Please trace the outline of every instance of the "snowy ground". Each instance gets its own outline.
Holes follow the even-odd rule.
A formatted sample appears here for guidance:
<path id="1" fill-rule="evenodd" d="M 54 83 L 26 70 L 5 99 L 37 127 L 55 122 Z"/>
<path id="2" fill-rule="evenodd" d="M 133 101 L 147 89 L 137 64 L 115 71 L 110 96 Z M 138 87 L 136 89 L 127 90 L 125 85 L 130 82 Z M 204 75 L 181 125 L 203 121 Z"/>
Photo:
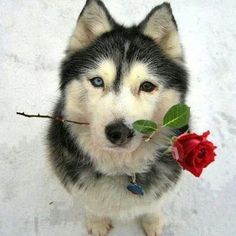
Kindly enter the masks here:
<path id="1" fill-rule="evenodd" d="M 79 206 L 74 206 L 72 200 L 49 170 L 46 160 L 44 138 L 47 121 L 23 118 L 15 115 L 16 111 L 49 113 L 58 94 L 58 66 L 61 59 L 69 36 L 74 26 L 77 17 L 85 0 L 0 0 L 0 7 L 0 123 L 0 236 L 7 236 L 68 236 L 87 235 L 82 223 L 83 217 L 79 212 Z M 192 123 L 195 131 L 202 132 L 208 129 L 212 132 L 211 138 L 218 146 L 217 153 L 219 158 L 204 173 L 200 179 L 196 179 L 188 173 L 173 203 L 165 208 L 169 221 L 163 235 L 168 236 L 236 236 L 236 158 L 235 154 L 236 122 L 235 116 L 236 112 L 235 100 L 236 92 L 236 56 L 235 51 L 236 29 L 236 2 L 232 0 L 172 0 L 172 5 L 179 27 L 191 75 L 191 90 L 189 94 L 188 103 L 192 109 Z M 157 0 L 103 0 L 111 12 L 118 21 L 129 24 L 140 21 L 151 8 L 159 3 Z M 139 236 L 143 235 L 142 230 L 133 222 L 129 225 L 117 225 L 110 236 Z"/>

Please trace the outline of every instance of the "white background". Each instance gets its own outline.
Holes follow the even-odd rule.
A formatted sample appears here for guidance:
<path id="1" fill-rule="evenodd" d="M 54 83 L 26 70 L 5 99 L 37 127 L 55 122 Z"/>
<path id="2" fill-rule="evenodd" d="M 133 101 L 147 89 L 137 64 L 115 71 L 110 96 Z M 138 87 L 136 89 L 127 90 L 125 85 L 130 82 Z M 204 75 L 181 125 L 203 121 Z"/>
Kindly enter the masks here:
<path id="1" fill-rule="evenodd" d="M 45 132 L 48 120 L 29 119 L 15 115 L 15 111 L 24 111 L 30 113 L 50 113 L 58 95 L 58 69 L 66 44 L 85 1 L 79 0 L 0 0 L 0 139 L 0 236 L 71 236 L 86 235 L 86 231 L 82 223 L 83 217 L 80 212 L 80 207 L 73 203 L 70 196 L 59 183 L 48 167 L 45 148 Z M 188 98 L 188 103 L 191 107 L 193 130 L 200 133 L 209 129 L 211 133 L 210 139 L 215 142 L 218 147 L 217 152 L 217 161 L 207 168 L 199 180 L 186 172 L 186 179 L 175 197 L 173 203 L 165 207 L 168 222 L 163 235 L 168 236 L 236 236 L 236 158 L 235 154 L 236 122 L 235 116 L 236 112 L 235 100 L 236 92 L 236 56 L 235 51 L 236 29 L 236 0 L 221 0 L 176 0 L 171 2 L 178 25 L 184 47 L 189 70 L 191 75 L 191 87 Z M 141 21 L 151 8 L 159 4 L 157 0 L 103 0 L 111 13 L 119 22 L 129 25 Z M 141 228 L 134 223 L 127 225 L 117 224 L 110 236 L 131 235 L 139 236 L 143 235 Z"/>

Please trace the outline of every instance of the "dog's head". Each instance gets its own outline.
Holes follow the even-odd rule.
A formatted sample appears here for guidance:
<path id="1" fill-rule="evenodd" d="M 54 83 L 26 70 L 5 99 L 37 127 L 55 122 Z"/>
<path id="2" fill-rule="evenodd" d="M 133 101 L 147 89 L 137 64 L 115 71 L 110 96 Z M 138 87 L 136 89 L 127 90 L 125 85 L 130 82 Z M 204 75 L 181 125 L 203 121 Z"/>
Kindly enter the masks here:
<path id="1" fill-rule="evenodd" d="M 61 77 L 61 88 L 63 92 L 65 106 L 64 115 L 67 119 L 90 122 L 90 127 L 86 127 L 93 144 L 103 150 L 112 150 L 126 152 L 132 152 L 139 147 L 142 141 L 142 136 L 135 133 L 131 126 L 133 122 L 140 119 L 153 120 L 160 124 L 166 111 L 175 104 L 183 101 L 187 87 L 186 72 L 183 65 L 183 54 L 178 34 L 176 23 L 169 4 L 165 3 L 153 9 L 139 25 L 128 28 L 121 26 L 112 18 L 102 2 L 98 0 L 88 0 L 78 19 L 77 24 L 68 46 L 66 58 L 62 64 Z M 88 134 L 79 139 L 88 138 Z"/>

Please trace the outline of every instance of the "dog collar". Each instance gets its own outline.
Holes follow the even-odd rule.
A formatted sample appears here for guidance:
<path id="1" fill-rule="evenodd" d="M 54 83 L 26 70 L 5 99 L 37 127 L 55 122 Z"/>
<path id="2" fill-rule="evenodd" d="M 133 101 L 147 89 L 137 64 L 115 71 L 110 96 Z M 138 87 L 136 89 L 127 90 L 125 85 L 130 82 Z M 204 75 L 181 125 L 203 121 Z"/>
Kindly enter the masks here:
<path id="1" fill-rule="evenodd" d="M 133 174 L 130 178 L 130 182 L 127 186 L 127 189 L 132 193 L 136 195 L 140 195 L 143 196 L 144 194 L 144 192 L 142 186 L 139 185 L 136 181 L 136 174 Z"/>

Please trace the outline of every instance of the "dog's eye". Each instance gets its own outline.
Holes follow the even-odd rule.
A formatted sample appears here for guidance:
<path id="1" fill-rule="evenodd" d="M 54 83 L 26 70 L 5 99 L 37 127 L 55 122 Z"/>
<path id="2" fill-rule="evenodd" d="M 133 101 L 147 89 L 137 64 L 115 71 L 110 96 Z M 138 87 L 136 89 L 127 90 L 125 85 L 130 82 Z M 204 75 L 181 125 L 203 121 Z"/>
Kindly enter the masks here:
<path id="1" fill-rule="evenodd" d="M 151 92 L 157 87 L 155 85 L 150 82 L 145 81 L 147 82 L 143 82 L 140 86 L 139 90 L 142 91 L 147 92 Z"/>
<path id="2" fill-rule="evenodd" d="M 95 87 L 104 87 L 104 80 L 103 82 L 102 78 L 98 77 L 96 77 L 91 79 L 90 80 L 91 84 Z"/>

